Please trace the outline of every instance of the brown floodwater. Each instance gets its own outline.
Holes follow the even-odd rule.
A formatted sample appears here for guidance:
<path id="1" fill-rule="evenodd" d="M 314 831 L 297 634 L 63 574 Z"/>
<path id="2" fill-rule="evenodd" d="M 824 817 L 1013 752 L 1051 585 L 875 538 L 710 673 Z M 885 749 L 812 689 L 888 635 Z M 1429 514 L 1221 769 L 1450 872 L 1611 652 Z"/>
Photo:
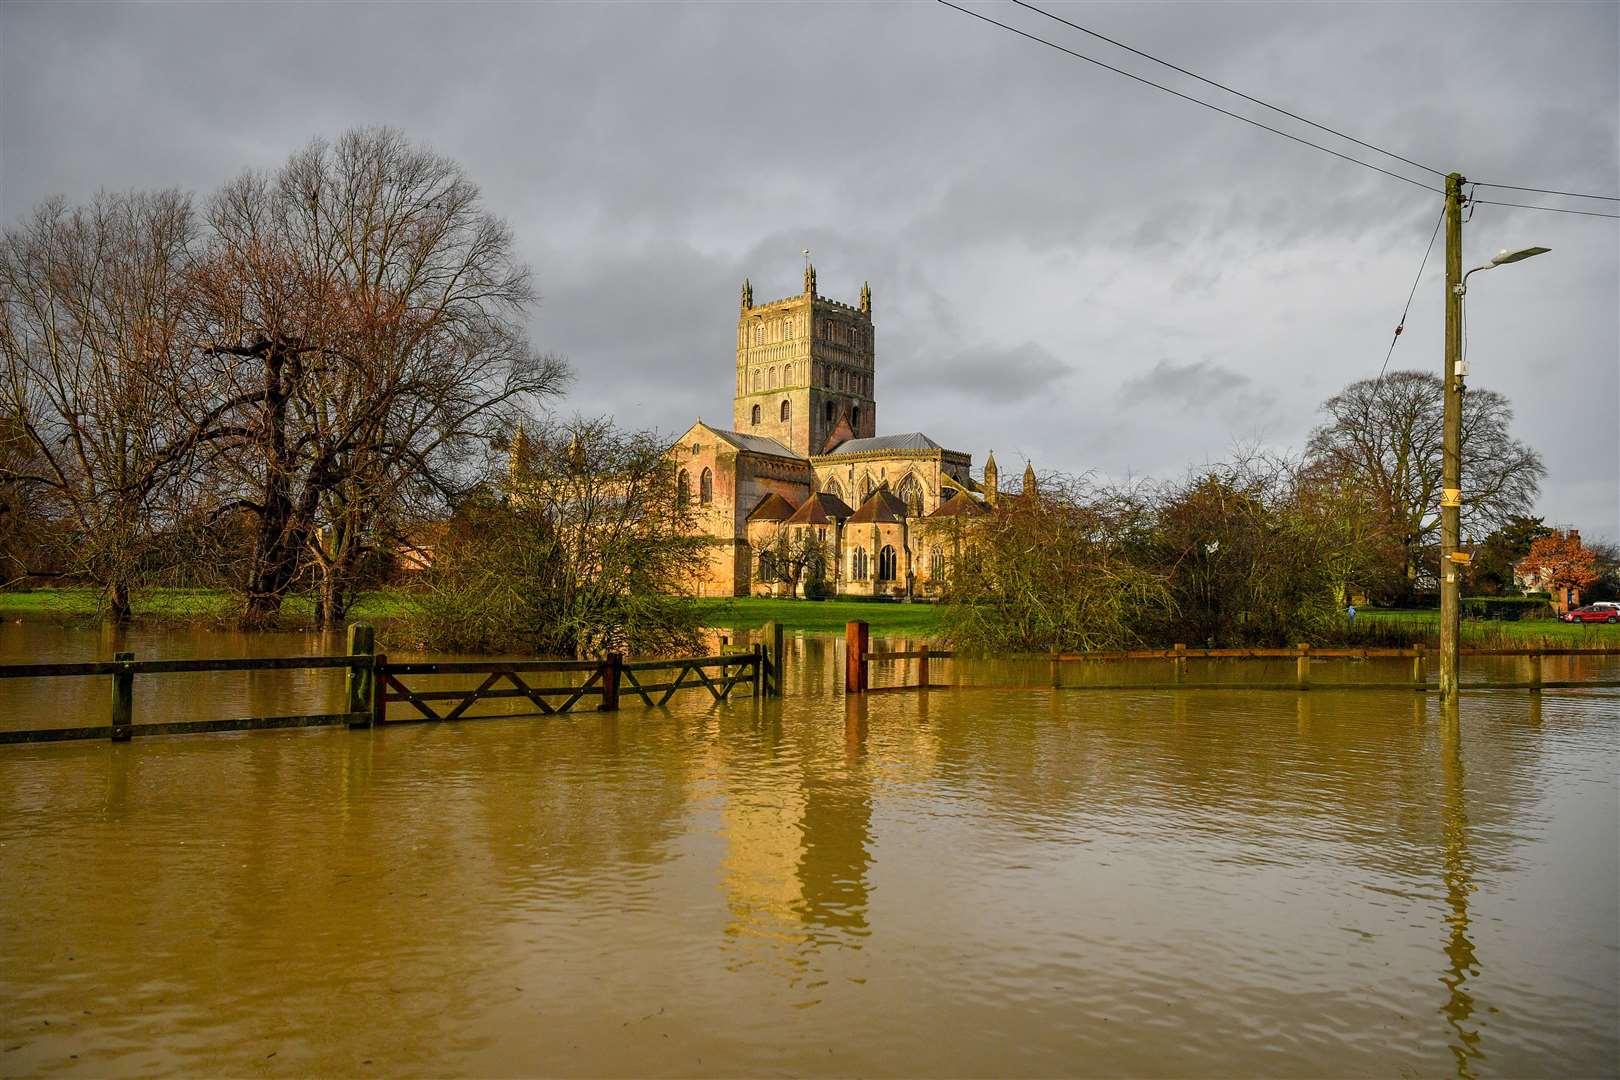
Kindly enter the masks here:
<path id="1" fill-rule="evenodd" d="M 314 1075 L 1615 1075 L 1620 1053 L 1620 698 L 1613 691 L 1467 694 L 1452 720 L 1430 696 L 1397 691 L 1051 691 L 1045 665 L 964 665 L 961 677 L 1031 687 L 842 698 L 837 641 L 794 640 L 785 699 L 715 704 L 700 690 L 659 709 L 366 730 L 326 729 L 0 747 L 0 1075 Z M 137 678 L 136 721 L 320 711 L 336 705 L 340 676 L 294 672 Z M 338 651 L 334 638 L 147 631 L 119 639 L 28 623 L 0 628 L 0 661 L 91 658 L 124 648 L 155 657 Z M 0 726 L 104 722 L 107 679 L 0 684 Z M 1620 660 L 1579 658 L 1567 673 L 1615 679 Z M 1403 678 L 1405 669 L 1367 664 L 1341 676 Z M 1465 678 L 1502 671 L 1471 661 Z"/>

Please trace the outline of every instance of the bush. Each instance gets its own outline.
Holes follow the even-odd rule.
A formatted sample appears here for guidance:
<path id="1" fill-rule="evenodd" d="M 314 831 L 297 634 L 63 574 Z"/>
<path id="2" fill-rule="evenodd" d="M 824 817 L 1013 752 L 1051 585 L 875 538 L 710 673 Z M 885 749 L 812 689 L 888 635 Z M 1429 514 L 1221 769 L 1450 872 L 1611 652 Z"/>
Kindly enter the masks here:
<path id="1" fill-rule="evenodd" d="M 1547 600 L 1533 597 L 1490 596 L 1486 597 L 1467 597 L 1462 600 L 1462 612 L 1465 617 L 1471 618 L 1506 621 L 1517 621 L 1524 618 L 1536 618 L 1547 614 Z"/>

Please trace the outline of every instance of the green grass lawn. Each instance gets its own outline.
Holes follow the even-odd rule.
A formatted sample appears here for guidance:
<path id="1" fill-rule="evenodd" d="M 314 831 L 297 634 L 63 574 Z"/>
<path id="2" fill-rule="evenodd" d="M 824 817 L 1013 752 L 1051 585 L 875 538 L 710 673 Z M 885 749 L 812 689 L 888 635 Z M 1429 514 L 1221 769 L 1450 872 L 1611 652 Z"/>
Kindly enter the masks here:
<path id="1" fill-rule="evenodd" d="M 219 590 L 194 588 L 155 588 L 136 591 L 131 598 L 135 619 L 157 622 L 229 622 L 235 618 L 241 601 L 235 594 Z M 102 592 L 93 589 L 66 588 L 0 593 L 0 618 L 72 621 L 93 620 L 101 615 Z M 384 620 L 405 614 L 408 601 L 398 593 L 385 591 L 362 594 L 350 612 L 350 620 Z M 315 608 L 313 596 L 289 595 L 283 606 L 284 617 L 292 624 L 312 622 Z"/>
<path id="2" fill-rule="evenodd" d="M 754 628 L 773 620 L 782 624 L 787 632 L 799 631 L 818 634 L 843 634 L 847 622 L 858 619 L 867 622 L 873 635 L 931 637 L 939 633 L 938 611 L 933 604 L 869 603 L 831 600 L 817 601 L 751 597 L 747 598 L 706 598 L 698 601 L 705 625 L 728 628 Z"/>
<path id="3" fill-rule="evenodd" d="M 1461 642 L 1464 647 L 1531 647 L 1540 645 L 1574 647 L 1620 647 L 1620 625 L 1564 623 L 1554 619 L 1530 619 L 1515 621 L 1464 619 L 1461 628 Z M 1439 610 L 1392 610 L 1363 608 L 1358 613 L 1357 623 L 1394 625 L 1412 631 L 1424 631 L 1432 644 L 1438 643 Z"/>

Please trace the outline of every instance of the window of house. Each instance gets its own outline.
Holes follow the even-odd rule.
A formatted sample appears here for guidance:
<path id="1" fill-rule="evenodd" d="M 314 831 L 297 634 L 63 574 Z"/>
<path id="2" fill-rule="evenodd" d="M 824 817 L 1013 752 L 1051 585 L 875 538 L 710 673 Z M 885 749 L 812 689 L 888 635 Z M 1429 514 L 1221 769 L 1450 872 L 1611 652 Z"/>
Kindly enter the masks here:
<path id="1" fill-rule="evenodd" d="M 790 401 L 785 399 L 781 402 L 780 409 L 780 420 L 786 422 L 790 420 L 791 412 Z"/>
<path id="2" fill-rule="evenodd" d="M 752 426 L 756 426 L 760 423 L 761 417 L 761 409 L 760 405 L 756 404 L 752 406 L 751 419 Z"/>
<path id="3" fill-rule="evenodd" d="M 713 499 L 713 477 L 711 469 L 705 467 L 700 475 L 699 500 L 702 504 L 710 504 Z"/>
<path id="4" fill-rule="evenodd" d="M 893 546 L 885 545 L 880 551 L 878 557 L 878 579 L 885 582 L 895 580 L 897 576 L 897 557 Z"/>

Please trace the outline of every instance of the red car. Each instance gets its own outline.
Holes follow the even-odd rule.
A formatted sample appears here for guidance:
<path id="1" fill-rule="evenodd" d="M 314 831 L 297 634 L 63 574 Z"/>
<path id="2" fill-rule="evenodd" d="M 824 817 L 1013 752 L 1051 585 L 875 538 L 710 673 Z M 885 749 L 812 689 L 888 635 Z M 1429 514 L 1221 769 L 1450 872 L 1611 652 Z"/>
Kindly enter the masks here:
<path id="1" fill-rule="evenodd" d="M 1608 604 L 1593 604 L 1574 609 L 1560 616 L 1561 621 L 1587 623 L 1592 622 L 1613 623 L 1620 623 L 1620 609 Z"/>

